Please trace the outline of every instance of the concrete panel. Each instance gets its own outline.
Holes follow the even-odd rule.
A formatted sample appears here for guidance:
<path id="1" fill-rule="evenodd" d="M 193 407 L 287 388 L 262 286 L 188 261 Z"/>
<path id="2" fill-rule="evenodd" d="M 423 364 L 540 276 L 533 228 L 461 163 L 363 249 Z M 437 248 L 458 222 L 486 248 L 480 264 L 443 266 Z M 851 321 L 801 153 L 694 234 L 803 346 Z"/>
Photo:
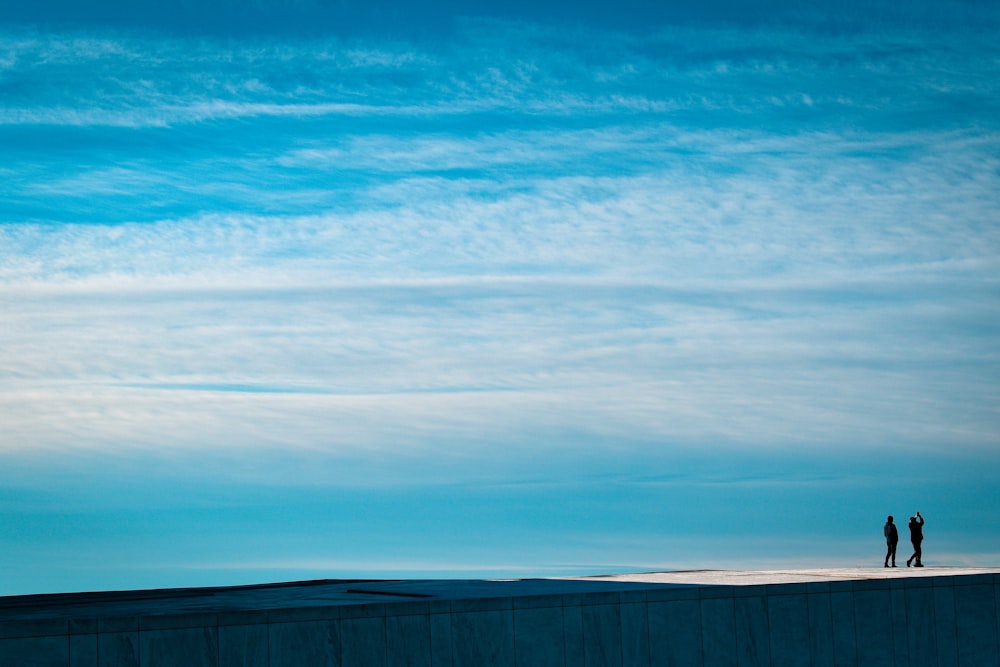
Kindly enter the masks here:
<path id="1" fill-rule="evenodd" d="M 96 635 L 98 632 L 98 619 L 90 618 L 88 619 L 71 619 L 68 624 L 69 635 L 83 634 Z M 52 633 L 55 634 L 62 634 L 60 633 Z"/>
<path id="2" fill-rule="evenodd" d="M 139 634 L 140 658 L 140 667 L 216 667 L 218 663 L 219 649 L 216 628 L 212 627 L 146 631 Z"/>
<path id="3" fill-rule="evenodd" d="M 110 617 L 102 617 L 98 619 L 98 625 L 97 630 L 99 634 L 110 633 L 139 632 L 139 622 L 137 616 L 112 616 Z"/>
<path id="4" fill-rule="evenodd" d="M 769 638 L 767 599 L 761 595 L 735 598 L 735 619 L 738 666 L 743 667 L 768 667 L 771 663 Z"/>
<path id="5" fill-rule="evenodd" d="M 619 592 L 619 601 L 624 604 L 627 603 L 643 603 L 647 602 L 647 591 L 643 590 L 627 590 Z"/>
<path id="6" fill-rule="evenodd" d="M 704 599 L 700 601 L 703 651 L 705 664 L 722 667 L 738 665 L 736 632 L 735 627 L 735 606 L 733 597 L 725 597 L 716 599 Z"/>
<path id="7" fill-rule="evenodd" d="M 268 649 L 268 626 L 263 624 L 220 626 L 218 630 L 219 652 L 219 667 L 268 667 L 269 662 Z"/>
<path id="8" fill-rule="evenodd" d="M 586 605 L 581 608 L 583 628 L 584 658 L 586 666 L 622 667 L 622 643 L 620 613 L 620 604 L 599 604 L 597 605 Z"/>
<path id="9" fill-rule="evenodd" d="M 150 630 L 160 630 L 190 628 L 213 627 L 218 625 L 218 615 L 211 613 L 186 613 L 184 614 L 177 614 L 142 616 L 137 618 L 139 631 L 144 632 Z"/>
<path id="10" fill-rule="evenodd" d="M 855 626 L 857 641 L 858 663 L 875 667 L 894 667 L 895 662 L 892 618 L 891 597 L 890 591 L 886 588 L 877 590 L 859 590 L 854 593 L 855 617 Z"/>
<path id="11" fill-rule="evenodd" d="M 515 597 L 512 601 L 514 609 L 541 608 L 561 608 L 563 605 L 563 595 L 526 595 L 521 597 Z"/>
<path id="12" fill-rule="evenodd" d="M 855 627 L 854 594 L 850 592 L 831 592 L 830 597 L 831 617 L 833 630 L 834 662 L 837 667 L 858 665 L 857 638 Z"/>
<path id="13" fill-rule="evenodd" d="M 937 648 L 935 627 L 934 590 L 928 587 L 910 588 L 905 590 L 906 617 L 906 630 L 908 650 L 908 664 L 912 667 L 934 667 L 937 663 Z"/>
<path id="14" fill-rule="evenodd" d="M 994 586 L 985 584 L 955 585 L 954 595 L 959 665 L 971 667 L 981 665 L 1000 665 L 997 646 L 998 640 L 997 630 Z"/>
<path id="15" fill-rule="evenodd" d="M 56 620 L 7 620 L 0 624 L 0 639 L 26 637 L 40 637 L 65 636 L 69 631 L 69 625 L 66 621 Z"/>
<path id="16" fill-rule="evenodd" d="M 994 575 L 994 587 L 995 599 L 996 619 L 998 630 L 998 651 L 1000 651 L 1000 575 Z"/>
<path id="17" fill-rule="evenodd" d="M 82 634 L 80 635 L 71 635 L 69 639 L 69 648 L 70 654 L 69 667 L 97 667 L 98 663 L 98 640 L 96 634 Z"/>
<path id="18" fill-rule="evenodd" d="M 892 615 L 894 665 L 909 665 L 909 653 L 906 614 L 905 590 L 896 582 L 892 582 L 890 593 L 890 603 Z"/>
<path id="19" fill-rule="evenodd" d="M 513 610 L 503 610 L 457 613 L 452 614 L 453 667 L 481 667 L 486 664 L 498 667 L 514 666 L 514 655 Z"/>
<path id="20" fill-rule="evenodd" d="M 937 664 L 941 667 L 953 667 L 958 665 L 957 631 L 955 613 L 954 592 L 950 582 L 944 582 L 944 585 L 938 585 L 933 588 L 935 617 L 935 634 L 937 653 Z"/>
<path id="21" fill-rule="evenodd" d="M 386 622 L 387 660 L 388 667 L 431 667 L 431 641 L 430 618 L 427 614 L 417 615 L 387 616 Z"/>
<path id="22" fill-rule="evenodd" d="M 103 633 L 98 636 L 98 663 L 100 667 L 140 667 L 139 656 L 138 631 L 133 632 L 117 632 Z"/>
<path id="23" fill-rule="evenodd" d="M 353 615 L 365 614 L 367 605 L 356 605 L 348 607 L 320 607 L 312 606 L 300 607 L 296 606 L 285 608 L 267 610 L 266 623 L 285 623 L 319 621 L 339 621 L 342 609 L 350 609 Z M 252 621 L 237 621 L 233 623 L 227 621 L 227 624 L 250 624 Z"/>
<path id="24" fill-rule="evenodd" d="M 767 616 L 769 620 L 770 651 L 772 663 L 789 667 L 797 665 L 807 666 L 811 663 L 809 640 L 809 609 L 807 595 L 770 595 L 767 600 Z"/>
<path id="25" fill-rule="evenodd" d="M 313 667 L 340 667 L 341 663 L 340 657 L 341 651 L 339 622 L 331 620 L 320 620 L 280 623 L 273 623 L 268 626 L 269 640 L 269 667 L 300 667 L 306 665 Z"/>
<path id="26" fill-rule="evenodd" d="M 585 665 L 582 612 L 582 608 L 578 605 L 563 607 L 563 627 L 566 665 Z"/>
<path id="27" fill-rule="evenodd" d="M 384 618 L 386 615 L 386 605 L 377 603 L 370 603 L 336 607 L 330 607 L 324 610 L 327 615 L 321 618 L 339 618 L 343 619 L 366 618 Z"/>
<path id="28" fill-rule="evenodd" d="M 551 608 L 517 609 L 514 612 L 514 634 L 516 667 L 541 667 L 566 664 L 563 612 L 561 607 Z"/>
<path id="29" fill-rule="evenodd" d="M 672 602 L 651 602 L 647 604 L 648 621 L 650 630 L 650 647 L 651 661 L 654 665 L 666 667 L 684 667 L 704 664 L 702 645 L 698 640 L 702 635 L 700 608 L 700 600 L 681 600 Z"/>
<path id="30" fill-rule="evenodd" d="M 623 603 L 620 607 L 622 634 L 622 664 L 634 667 L 648 667 L 650 663 L 649 632 L 647 603 Z"/>
<path id="31" fill-rule="evenodd" d="M 810 629 L 809 636 L 810 655 L 812 667 L 835 667 L 834 652 L 833 627 L 830 596 L 828 590 L 821 593 L 811 593 L 808 598 L 809 625 Z"/>
<path id="32" fill-rule="evenodd" d="M 701 599 L 699 587 L 693 587 L 679 586 L 648 590 L 646 596 L 648 602 L 670 602 L 682 600 L 697 600 Z"/>
<path id="33" fill-rule="evenodd" d="M 68 637 L 64 636 L 32 637 L 0 639 L 0 667 L 63 667 L 69 664 L 69 646 Z"/>
<path id="34" fill-rule="evenodd" d="M 504 611 L 513 609 L 513 598 L 504 596 L 506 597 L 492 597 L 476 598 L 453 600 L 450 606 L 452 612 L 457 613 L 486 611 Z"/>
<path id="35" fill-rule="evenodd" d="M 384 616 L 369 618 L 343 619 L 340 625 L 341 651 L 342 664 L 354 667 L 386 667 L 386 632 Z"/>
<path id="36" fill-rule="evenodd" d="M 431 667 L 452 667 L 453 663 L 454 647 L 452 637 L 452 617 L 450 613 L 443 613 L 439 614 L 431 614 L 429 618 L 431 638 Z"/>

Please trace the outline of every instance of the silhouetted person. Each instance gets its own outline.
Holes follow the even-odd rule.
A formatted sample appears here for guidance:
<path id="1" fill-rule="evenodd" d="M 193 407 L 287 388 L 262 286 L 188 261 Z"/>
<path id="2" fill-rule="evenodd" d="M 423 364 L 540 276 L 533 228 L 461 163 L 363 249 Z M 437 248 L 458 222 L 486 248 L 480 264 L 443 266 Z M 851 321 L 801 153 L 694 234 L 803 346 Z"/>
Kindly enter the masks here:
<path id="1" fill-rule="evenodd" d="M 884 567 L 890 567 L 890 557 L 892 562 L 891 567 L 896 567 L 895 561 L 898 538 L 898 532 L 892 515 L 889 515 L 884 526 L 884 533 L 887 544 L 887 553 L 885 559 L 885 563 Z"/>
<path id="2" fill-rule="evenodd" d="M 924 520 L 920 514 L 920 512 L 916 512 L 916 516 L 909 519 L 910 538 L 914 551 L 913 555 L 907 560 L 908 568 L 913 560 L 915 567 L 923 567 L 921 560 L 922 552 L 921 546 L 923 537 L 922 528 L 924 524 Z"/>

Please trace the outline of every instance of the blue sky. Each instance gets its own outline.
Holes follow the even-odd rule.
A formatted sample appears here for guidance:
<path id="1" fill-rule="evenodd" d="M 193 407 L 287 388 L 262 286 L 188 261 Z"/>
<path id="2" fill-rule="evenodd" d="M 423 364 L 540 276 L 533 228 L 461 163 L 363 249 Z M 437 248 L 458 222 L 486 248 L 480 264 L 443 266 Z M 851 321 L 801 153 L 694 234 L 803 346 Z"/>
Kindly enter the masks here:
<path id="1" fill-rule="evenodd" d="M 913 4 L 687 3 L 341 3 L 335 10 L 320 2 L 73 3 L 50 0 L 0 6 L 0 594 L 369 576 L 531 576 L 657 569 L 880 565 L 884 515 L 925 514 L 927 564 L 997 565 L 1000 560 L 1000 123 L 1000 13 L 992 3 Z"/>

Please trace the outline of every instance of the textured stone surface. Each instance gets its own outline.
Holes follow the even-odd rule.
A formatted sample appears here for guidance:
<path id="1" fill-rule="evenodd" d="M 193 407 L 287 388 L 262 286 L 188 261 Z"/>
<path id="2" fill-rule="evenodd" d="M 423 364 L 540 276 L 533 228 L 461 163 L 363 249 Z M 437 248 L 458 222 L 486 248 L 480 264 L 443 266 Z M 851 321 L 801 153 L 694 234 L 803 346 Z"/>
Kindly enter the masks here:
<path id="1" fill-rule="evenodd" d="M 69 664 L 69 648 L 65 637 L 23 637 L 17 638 L 0 639 L 0 667 L 61 667 Z"/>
<path id="2" fill-rule="evenodd" d="M 701 618 L 699 608 L 700 600 L 682 600 L 676 601 L 648 603 L 648 615 L 650 631 L 650 646 L 651 660 L 654 665 L 703 665 Z"/>
<path id="3" fill-rule="evenodd" d="M 139 633 L 139 651 L 141 667 L 169 667 L 183 664 L 192 667 L 217 667 L 219 660 L 219 649 L 217 627 L 159 629 Z"/>
<path id="4" fill-rule="evenodd" d="M 738 663 L 736 647 L 735 602 L 734 597 L 722 597 L 702 600 L 700 606 L 702 621 L 702 641 L 705 664 L 716 665 L 723 667 L 736 667 Z"/>
<path id="5" fill-rule="evenodd" d="M 518 609 L 514 611 L 514 624 L 515 656 L 517 667 L 543 667 L 549 665 L 566 665 L 566 647 L 564 633 L 563 608 L 558 607 Z"/>
<path id="6" fill-rule="evenodd" d="M 811 664 L 809 640 L 811 632 L 809 621 L 808 600 L 806 594 L 798 595 L 772 595 L 767 598 L 766 618 L 770 629 L 770 652 L 773 663 L 791 667 Z"/>
<path id="7" fill-rule="evenodd" d="M 809 628 L 810 664 L 816 667 L 833 667 L 835 663 L 830 587 L 824 584 L 821 588 L 808 596 Z"/>
<path id="8" fill-rule="evenodd" d="M 737 637 L 737 662 L 742 667 L 768 667 L 771 663 L 771 651 L 769 637 L 768 599 L 760 594 L 735 597 L 735 618 Z"/>
<path id="9" fill-rule="evenodd" d="M 70 667 L 97 667 L 98 663 L 98 651 L 97 653 L 98 640 L 96 634 L 77 634 L 69 637 Z"/>
<path id="10" fill-rule="evenodd" d="M 603 665 L 610 667 L 622 667 L 622 642 L 619 604 L 606 604 L 583 605 L 582 610 L 584 655 L 588 664 Z"/>
<path id="11" fill-rule="evenodd" d="M 838 667 L 858 664 L 858 651 L 855 630 L 854 594 L 849 592 L 831 592 L 830 596 L 831 604 L 831 615 L 833 626 L 834 652 L 834 662 Z"/>
<path id="12" fill-rule="evenodd" d="M 98 663 L 100 667 L 140 667 L 139 656 L 139 634 L 137 630 L 133 632 L 105 632 L 98 635 Z"/>
<path id="13" fill-rule="evenodd" d="M 386 616 L 386 660 L 388 667 L 431 667 L 432 651 L 430 617 L 426 614 L 406 614 L 397 616 Z"/>
<path id="14" fill-rule="evenodd" d="M 218 630 L 219 646 L 219 667 L 268 667 L 269 663 L 268 644 L 268 626 L 264 624 L 236 625 L 220 626 Z"/>
<path id="15" fill-rule="evenodd" d="M 273 667 L 296 667 L 304 665 L 319 667 L 339 667 L 341 663 L 340 636 L 338 621 L 300 621 L 275 623 L 269 624 L 269 665 Z"/>
<path id="16" fill-rule="evenodd" d="M 621 607 L 622 649 L 622 663 L 631 667 L 648 667 L 650 662 L 648 610 L 646 602 L 623 602 Z"/>
<path id="17" fill-rule="evenodd" d="M 485 665 L 514 665 L 514 640 L 512 610 L 495 610 L 452 613 L 452 640 L 453 664 L 457 667 L 479 667 Z"/>

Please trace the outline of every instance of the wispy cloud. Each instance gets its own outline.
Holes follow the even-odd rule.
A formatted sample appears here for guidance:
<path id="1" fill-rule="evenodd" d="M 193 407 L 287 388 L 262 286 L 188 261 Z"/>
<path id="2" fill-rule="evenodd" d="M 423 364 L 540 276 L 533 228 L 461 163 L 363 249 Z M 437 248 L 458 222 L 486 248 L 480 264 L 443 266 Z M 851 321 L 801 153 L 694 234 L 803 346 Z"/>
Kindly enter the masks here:
<path id="1" fill-rule="evenodd" d="M 339 40 L 255 44 L 149 37 L 125 32 L 112 35 L 21 33 L 0 38 L 8 98 L 0 119 L 3 124 L 100 125 L 140 128 L 266 117 L 450 117 L 491 112 L 514 113 L 527 116 L 611 113 L 650 114 L 698 112 L 730 123 L 759 124 L 763 113 L 793 122 L 828 122 L 832 115 L 855 114 L 862 124 L 874 113 L 929 115 L 947 109 L 957 101 L 980 118 L 993 111 L 996 95 L 995 59 L 966 57 L 972 49 L 985 54 L 996 50 L 988 34 L 911 29 L 840 35 L 778 27 L 755 30 L 675 28 L 637 39 L 635 35 L 546 29 L 510 23 L 472 23 L 444 48 L 407 42 L 364 44 Z M 580 58 L 580 44 L 595 44 Z"/>
<path id="2" fill-rule="evenodd" d="M 817 24 L 677 25 L 627 34 L 563 25 L 467 20 L 444 40 L 173 37 L 137 30 L 7 30 L 0 38 L 0 446 L 6 476 L 28 489 L 40 473 L 17 475 L 13 462 L 47 460 L 133 469 L 151 461 L 181 481 L 203 474 L 282 489 L 435 484 L 517 486 L 519 502 L 548 483 L 552 500 L 582 479 L 579 508 L 604 488 L 619 519 L 662 506 L 664 524 L 699 531 L 678 508 L 711 496 L 723 499 L 694 513 L 735 529 L 724 504 L 772 503 L 797 521 L 888 461 L 915 487 L 954 460 L 994 461 L 997 442 L 1000 162 L 998 47 L 991 33 L 910 25 L 834 31 Z M 573 554 L 545 562 L 587 561 L 588 548 L 647 563 L 650 548 L 609 550 L 613 526 Z M 260 567 L 316 563 L 307 549 L 300 558 L 269 557 Z M 657 544 L 681 554 L 694 543 L 679 535 Z M 853 506 L 883 502 L 873 484 Z M 629 494 L 648 487 L 645 507 Z"/>

